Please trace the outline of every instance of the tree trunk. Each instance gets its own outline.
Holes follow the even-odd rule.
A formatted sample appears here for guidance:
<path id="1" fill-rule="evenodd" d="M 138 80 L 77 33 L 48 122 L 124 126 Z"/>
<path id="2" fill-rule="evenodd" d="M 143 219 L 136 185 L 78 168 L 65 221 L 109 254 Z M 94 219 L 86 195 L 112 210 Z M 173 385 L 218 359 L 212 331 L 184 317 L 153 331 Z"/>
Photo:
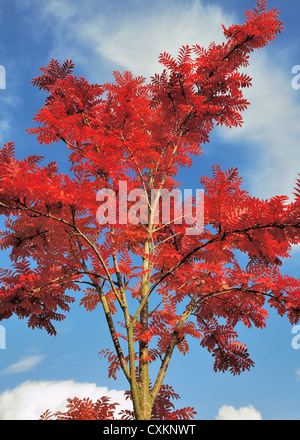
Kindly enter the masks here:
<path id="1" fill-rule="evenodd" d="M 137 419 L 142 420 L 151 420 L 151 415 L 153 403 L 153 399 L 150 393 L 150 385 L 148 353 L 148 344 L 147 335 L 145 335 L 145 339 L 139 340 L 139 373 L 138 377 L 139 395 L 139 414 L 136 414 Z M 147 256 L 143 262 L 144 276 L 143 274 L 141 295 L 142 299 L 148 297 L 149 293 L 151 271 L 149 258 Z M 149 320 L 149 302 L 147 299 L 142 309 L 140 315 L 140 323 L 142 328 L 142 332 L 146 332 L 148 330 Z M 145 244 L 145 254 L 149 256 L 150 248 L 150 244 L 147 240 Z"/>

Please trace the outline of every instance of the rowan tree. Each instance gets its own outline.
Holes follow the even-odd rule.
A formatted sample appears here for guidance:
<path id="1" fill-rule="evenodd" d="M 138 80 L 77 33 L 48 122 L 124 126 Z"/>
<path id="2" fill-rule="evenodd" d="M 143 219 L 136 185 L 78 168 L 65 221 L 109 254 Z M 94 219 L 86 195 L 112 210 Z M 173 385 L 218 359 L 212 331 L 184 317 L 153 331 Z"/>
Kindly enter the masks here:
<path id="1" fill-rule="evenodd" d="M 280 273 L 281 261 L 300 240 L 300 179 L 297 184 L 293 202 L 281 195 L 263 201 L 244 191 L 237 169 L 224 170 L 214 164 L 212 176 L 199 178 L 204 191 L 204 211 L 200 223 L 197 201 L 194 195 L 187 202 L 178 196 L 180 167 L 191 167 L 193 157 L 202 155 L 202 145 L 209 141 L 209 135 L 215 124 L 233 128 L 243 125 L 241 113 L 250 105 L 241 92 L 251 85 L 251 78 L 240 70 L 248 65 L 251 52 L 264 47 L 284 29 L 276 9 L 267 10 L 266 0 L 259 0 L 252 11 L 246 11 L 244 24 L 223 28 L 225 40 L 222 44 L 211 43 L 206 49 L 198 45 L 181 47 L 177 58 L 163 52 L 159 59 L 165 70 L 148 81 L 129 72 L 114 72 L 114 83 L 91 84 L 73 74 L 74 64 L 68 60 L 62 64 L 53 59 L 31 83 L 49 96 L 34 118 L 37 126 L 28 130 L 41 145 L 59 142 L 69 150 L 69 174 L 59 173 L 57 163 L 40 166 L 41 157 L 33 156 L 18 161 L 13 143 L 6 144 L 0 152 L 0 213 L 7 217 L 1 239 L 1 249 L 10 248 L 11 270 L 1 269 L 0 320 L 14 315 L 27 319 L 30 328 L 43 328 L 51 335 L 55 335 L 55 321 L 62 321 L 76 297 L 88 312 L 102 306 L 114 349 L 103 348 L 102 353 L 109 362 L 109 376 L 114 377 L 121 371 L 126 377 L 136 420 L 161 417 L 157 404 L 167 407 L 175 392 L 164 384 L 167 369 L 176 348 L 184 355 L 189 352 L 189 340 L 196 337 L 201 348 L 206 348 L 214 358 L 214 370 L 238 374 L 254 366 L 245 345 L 237 340 L 236 324 L 242 323 L 246 326 L 265 327 L 268 314 L 264 306 L 269 303 L 280 315 L 287 315 L 291 323 L 297 323 L 300 315 L 300 280 Z M 85 409 L 103 415 L 103 403 L 85 401 Z M 80 417 L 80 401 L 72 401 L 68 418 Z M 149 366 L 152 362 L 157 364 L 157 376 L 150 379 Z M 172 194 L 169 213 L 164 212 L 166 196 Z M 193 409 L 187 408 L 178 418 L 193 417 Z M 242 266 L 237 252 L 245 254 L 247 264 Z M 107 404 L 107 418 L 115 409 Z"/>

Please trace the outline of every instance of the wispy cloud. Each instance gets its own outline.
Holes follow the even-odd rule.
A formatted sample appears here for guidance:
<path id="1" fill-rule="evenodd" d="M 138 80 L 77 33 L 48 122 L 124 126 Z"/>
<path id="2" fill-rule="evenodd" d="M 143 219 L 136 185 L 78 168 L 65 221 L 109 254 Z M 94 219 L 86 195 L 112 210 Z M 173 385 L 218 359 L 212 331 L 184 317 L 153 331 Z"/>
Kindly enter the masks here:
<path id="1" fill-rule="evenodd" d="M 162 68 L 158 63 L 159 52 L 167 51 L 176 56 L 180 45 L 198 43 L 205 47 L 212 41 L 218 43 L 224 40 L 221 24 L 228 25 L 241 20 L 221 6 L 198 0 L 190 0 L 188 4 L 179 0 L 152 1 L 142 7 L 138 1 L 114 0 L 107 2 L 100 0 L 92 0 L 83 8 L 81 1 L 67 0 L 50 0 L 46 3 L 35 0 L 25 0 L 31 12 L 38 11 L 40 26 L 45 26 L 51 34 L 52 48 L 49 57 L 72 58 L 88 80 L 100 83 L 110 80 L 112 69 L 130 70 L 137 75 L 142 75 L 148 78 Z M 295 181 L 300 171 L 300 150 L 299 146 L 300 132 L 300 113 L 299 92 L 291 88 L 291 66 L 289 60 L 292 49 L 285 48 L 284 52 L 277 53 L 276 58 L 266 49 L 251 57 L 251 66 L 246 70 L 253 78 L 253 86 L 245 92 L 252 106 L 243 114 L 245 123 L 241 129 L 234 129 L 229 132 L 223 126 L 218 132 L 222 139 L 231 143 L 251 154 L 251 168 L 243 164 L 243 173 L 249 184 L 249 191 L 259 197 L 269 197 L 279 194 L 286 194 L 292 196 Z"/>
<path id="2" fill-rule="evenodd" d="M 255 409 L 252 405 L 248 405 L 247 407 L 242 407 L 238 409 L 237 409 L 232 406 L 224 405 L 219 410 L 218 415 L 215 420 L 262 420 L 262 417 L 260 412 Z"/>
<path id="3" fill-rule="evenodd" d="M 10 121 L 7 119 L 3 119 L 1 120 L 0 121 L 0 142 L 5 142 L 8 135 L 10 133 L 11 127 Z"/>
<path id="4" fill-rule="evenodd" d="M 251 184 L 251 190 L 255 195 L 268 198 L 277 195 L 287 195 L 292 197 L 297 177 L 300 172 L 300 127 L 299 123 L 300 117 L 300 108 L 299 93 L 292 88 L 291 83 L 292 77 L 290 64 L 286 56 L 279 54 L 276 58 L 276 62 L 265 51 L 252 57 L 250 66 L 247 71 L 253 79 L 253 85 L 245 94 L 251 104 L 244 114 L 244 124 L 242 128 L 231 130 L 223 129 L 219 131 L 220 136 L 230 142 L 234 142 L 239 149 L 252 150 L 251 169 L 246 170 L 247 176 Z M 277 59 L 281 58 L 282 63 L 278 64 Z"/>
<path id="5" fill-rule="evenodd" d="M 24 357 L 15 363 L 10 365 L 1 371 L 1 375 L 16 374 L 26 372 L 33 369 L 35 366 L 42 362 L 45 356 L 43 355 L 31 355 L 33 356 L 28 356 Z"/>
<path id="6" fill-rule="evenodd" d="M 159 71 L 158 57 L 161 52 L 168 51 L 175 55 L 183 44 L 193 44 L 198 43 L 205 46 L 211 41 L 224 41 L 221 24 L 230 25 L 234 20 L 233 14 L 225 13 L 222 8 L 216 5 L 208 5 L 198 0 L 189 0 L 189 7 L 181 0 L 152 1 L 149 5 L 136 3 L 136 7 L 133 7 L 133 0 L 129 2 L 113 0 L 109 3 L 97 0 L 91 0 L 83 10 L 81 2 L 70 0 L 50 0 L 46 3 L 35 0 L 28 0 L 31 7 L 35 6 L 39 13 L 39 17 L 53 33 L 52 38 L 53 42 L 52 55 L 67 57 L 71 56 L 76 60 L 83 63 L 99 75 L 102 68 L 103 63 L 109 63 L 114 69 L 131 70 L 134 74 L 148 77 Z"/>
<path id="7" fill-rule="evenodd" d="M 75 397 L 82 398 L 88 397 L 94 401 L 103 396 L 107 396 L 111 398 L 111 403 L 120 403 L 116 410 L 128 409 L 132 410 L 132 406 L 130 402 L 124 398 L 124 391 L 110 390 L 105 387 L 100 387 L 93 383 L 79 383 L 72 380 L 66 381 L 27 381 L 21 384 L 12 390 L 8 390 L 0 394 L 0 420 L 34 420 L 39 419 L 40 415 L 48 409 L 53 412 L 58 411 L 62 411 L 66 409 L 67 399 Z"/>
<path id="8" fill-rule="evenodd" d="M 169 4 L 164 7 L 164 2 L 155 2 L 152 8 L 145 14 L 141 15 L 134 13 L 127 17 L 120 25 L 104 28 L 102 32 L 97 22 L 84 23 L 79 30 L 81 37 L 88 36 L 93 39 L 98 53 L 112 62 L 134 73 L 148 77 L 155 74 L 161 68 L 158 64 L 158 57 L 160 53 L 166 51 L 176 55 L 180 47 L 187 44 L 192 45 L 196 43 L 206 46 L 212 41 L 222 41 L 224 37 L 221 28 L 222 23 L 227 24 L 233 22 L 229 14 L 225 14 L 220 7 L 203 5 L 200 1 L 191 1 L 188 8 L 182 2 L 174 1 L 171 8 Z"/>

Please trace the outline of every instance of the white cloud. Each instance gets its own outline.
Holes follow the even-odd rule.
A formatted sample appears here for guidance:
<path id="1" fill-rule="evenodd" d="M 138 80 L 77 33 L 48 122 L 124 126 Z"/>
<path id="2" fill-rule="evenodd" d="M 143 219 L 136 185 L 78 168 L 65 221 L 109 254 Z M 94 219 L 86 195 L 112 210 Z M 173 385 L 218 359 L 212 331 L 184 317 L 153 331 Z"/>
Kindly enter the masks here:
<path id="1" fill-rule="evenodd" d="M 0 121 L 0 142 L 6 141 L 6 138 L 10 132 L 11 128 L 11 125 L 8 119 L 3 119 L 1 120 Z"/>
<path id="2" fill-rule="evenodd" d="M 225 139 L 236 143 L 237 148 L 252 148 L 254 152 L 251 164 L 252 169 L 247 174 L 251 184 L 251 191 L 257 196 L 268 198 L 277 195 L 287 195 L 292 197 L 296 180 L 300 171 L 300 151 L 299 147 L 300 129 L 299 121 L 300 117 L 300 103 L 298 99 L 300 94 L 292 88 L 291 82 L 292 78 L 290 64 L 284 55 L 278 54 L 276 61 L 269 56 L 267 52 L 261 52 L 251 58 L 249 67 L 246 71 L 253 79 L 251 88 L 246 91 L 245 95 L 251 104 L 244 114 L 244 124 L 241 128 L 230 130 L 222 129 L 218 132 Z M 282 59 L 281 64 L 277 63 L 278 58 Z"/>
<path id="3" fill-rule="evenodd" d="M 291 252 L 295 254 L 299 254 L 300 248 L 300 244 L 295 244 L 297 245 L 292 245 L 292 249 Z"/>
<path id="4" fill-rule="evenodd" d="M 71 380 L 66 381 L 26 381 L 15 388 L 11 390 L 7 390 L 0 394 L 0 420 L 36 420 L 48 409 L 52 412 L 66 410 L 67 399 L 76 397 L 81 398 L 89 397 L 94 401 L 103 396 L 107 396 L 111 398 L 111 403 L 120 403 L 116 410 L 127 409 L 132 409 L 131 403 L 124 398 L 124 391 L 110 390 L 105 387 L 99 387 L 94 383 L 78 383 Z"/>
<path id="5" fill-rule="evenodd" d="M 179 0 L 152 1 L 150 5 L 132 0 L 130 4 L 113 0 L 109 3 L 97 0 L 92 0 L 82 9 L 82 2 L 70 0 L 50 0 L 46 3 L 35 0 L 28 0 L 32 8 L 39 11 L 39 20 L 43 20 L 46 27 L 53 32 L 53 46 L 50 57 L 71 58 L 85 69 L 88 79 L 99 83 L 109 80 L 103 70 L 109 62 L 109 76 L 112 69 L 131 70 L 134 74 L 149 77 L 163 68 L 158 64 L 159 52 L 167 51 L 176 56 L 180 45 L 198 43 L 205 47 L 212 41 L 219 42 L 224 40 L 221 24 L 227 26 L 238 21 L 237 17 L 217 5 L 205 4 L 199 0 L 190 0 L 188 4 Z M 253 78 L 253 87 L 244 92 L 252 105 L 243 114 L 245 123 L 241 129 L 226 130 L 223 126 L 218 132 L 223 139 L 235 143 L 239 149 L 252 149 L 251 166 L 243 174 L 248 181 L 247 188 L 254 195 L 260 197 L 269 197 L 279 194 L 292 195 L 296 179 L 300 170 L 300 150 L 298 143 L 300 136 L 300 105 L 297 101 L 300 91 L 294 90 L 291 84 L 292 77 L 289 59 L 292 49 L 288 48 L 271 56 L 266 47 L 252 56 L 247 71 Z"/>
<path id="6" fill-rule="evenodd" d="M 135 74 L 147 77 L 161 70 L 158 61 L 158 57 L 161 52 L 168 51 L 175 56 L 182 45 L 199 43 L 204 46 L 208 45 L 211 41 L 224 41 L 221 24 L 230 25 L 235 20 L 232 14 L 225 13 L 222 8 L 216 5 L 205 5 L 199 0 L 191 0 L 188 6 L 179 0 L 153 1 L 148 5 L 144 3 L 142 8 L 138 1 L 136 7 L 112 1 L 111 7 L 103 2 L 93 0 L 82 10 L 82 3 L 69 0 L 50 0 L 46 3 L 31 0 L 31 7 L 39 8 L 39 18 L 47 22 L 51 19 L 54 42 L 52 53 L 66 58 L 72 54 L 73 59 L 82 62 L 96 73 L 101 69 L 104 60 L 108 61 L 113 64 L 113 69 L 130 70 Z M 102 81 L 97 78 L 98 83 Z"/>
<path id="7" fill-rule="evenodd" d="M 43 361 L 44 357 L 43 355 L 34 355 L 30 356 L 24 357 L 15 363 L 11 365 L 10 365 L 1 371 L 2 376 L 3 375 L 12 374 L 22 373 L 31 370 L 38 364 Z"/>
<path id="8" fill-rule="evenodd" d="M 232 18 L 224 13 L 219 6 L 204 5 L 199 1 L 193 1 L 188 8 L 184 4 L 174 1 L 172 6 L 164 7 L 162 3 L 150 10 L 148 14 L 140 15 L 132 14 L 119 26 L 100 30 L 98 21 L 83 24 L 79 30 L 81 37 L 88 36 L 93 39 L 97 50 L 102 56 L 136 74 L 148 77 L 162 69 L 158 64 L 158 57 L 160 53 L 166 51 L 175 56 L 182 45 L 198 43 L 206 47 L 211 41 L 223 41 L 224 37 L 221 28 L 222 23 L 228 24 L 232 22 Z"/>
<path id="9" fill-rule="evenodd" d="M 57 0 L 49 0 L 44 4 L 45 12 L 54 14 L 55 16 L 64 21 L 66 21 L 72 18 L 76 12 L 76 8 L 74 4 L 69 1 Z"/>
<path id="10" fill-rule="evenodd" d="M 223 405 L 219 410 L 218 415 L 215 420 L 262 420 L 262 417 L 260 412 L 255 409 L 252 405 L 248 405 L 247 407 L 242 407 L 238 409 L 236 409 L 232 406 Z"/>

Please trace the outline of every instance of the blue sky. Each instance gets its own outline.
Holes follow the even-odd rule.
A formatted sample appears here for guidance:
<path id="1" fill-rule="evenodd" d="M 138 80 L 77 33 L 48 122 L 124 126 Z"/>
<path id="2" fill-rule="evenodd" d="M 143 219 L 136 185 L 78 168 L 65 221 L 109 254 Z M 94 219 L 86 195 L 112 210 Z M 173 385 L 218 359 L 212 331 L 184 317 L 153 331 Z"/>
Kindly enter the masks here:
<path id="1" fill-rule="evenodd" d="M 30 85 L 30 81 L 52 57 L 59 60 L 72 59 L 76 66 L 76 75 L 85 77 L 91 82 L 104 83 L 112 80 L 112 70 L 128 70 L 148 78 L 161 69 L 156 60 L 160 52 L 168 51 L 175 55 L 182 44 L 198 44 L 206 46 L 210 41 L 222 42 L 221 24 L 229 25 L 243 21 L 244 9 L 251 9 L 254 4 L 252 0 L 112 0 L 46 0 L 0 0 L 0 63 L 6 70 L 6 88 L 0 90 L 0 143 L 16 141 L 18 157 L 22 158 L 30 154 L 44 155 L 47 161 L 56 160 L 61 164 L 61 171 L 66 170 L 64 145 L 58 144 L 48 147 L 38 146 L 34 137 L 26 135 L 25 130 L 33 126 L 32 120 L 36 111 L 43 105 L 44 95 Z M 210 143 L 204 147 L 204 155 L 194 163 L 192 169 L 182 171 L 181 178 L 184 188 L 197 188 L 199 176 L 210 173 L 212 164 L 218 163 L 224 168 L 237 165 L 243 178 L 245 188 L 252 194 L 262 198 L 282 194 L 292 196 L 295 180 L 300 172 L 300 91 L 292 87 L 292 67 L 300 64 L 299 25 L 300 15 L 299 2 L 295 0 L 269 0 L 268 5 L 280 9 L 286 29 L 271 45 L 251 57 L 251 65 L 247 71 L 253 78 L 253 86 L 246 94 L 252 104 L 244 115 L 245 124 L 242 129 L 228 130 L 221 128 L 213 132 Z M 96 398 L 103 393 L 119 399 L 127 384 L 121 375 L 117 382 L 107 379 L 107 363 L 97 355 L 100 350 L 110 345 L 101 309 L 90 313 L 75 305 L 65 321 L 57 326 L 58 337 L 50 337 L 43 331 L 27 329 L 26 322 L 15 318 L 2 322 L 6 332 L 6 349 L 0 349 L 0 418 L 35 418 L 47 408 L 55 409 L 62 405 L 65 398 L 74 395 Z M 252 370 L 237 377 L 212 371 L 212 357 L 195 343 L 187 357 L 176 355 L 170 365 L 166 382 L 174 387 L 181 396 L 178 406 L 194 406 L 200 419 L 256 418 L 269 419 L 300 419 L 300 350 L 292 348 L 292 327 L 286 318 L 280 318 L 271 313 L 266 330 L 240 329 L 240 340 L 246 343 L 255 365 Z M 292 253 L 292 258 L 283 264 L 283 271 L 298 277 L 300 251 L 296 247 Z M 2 266 L 9 266 L 8 254 L 4 251 L 0 256 Z"/>

